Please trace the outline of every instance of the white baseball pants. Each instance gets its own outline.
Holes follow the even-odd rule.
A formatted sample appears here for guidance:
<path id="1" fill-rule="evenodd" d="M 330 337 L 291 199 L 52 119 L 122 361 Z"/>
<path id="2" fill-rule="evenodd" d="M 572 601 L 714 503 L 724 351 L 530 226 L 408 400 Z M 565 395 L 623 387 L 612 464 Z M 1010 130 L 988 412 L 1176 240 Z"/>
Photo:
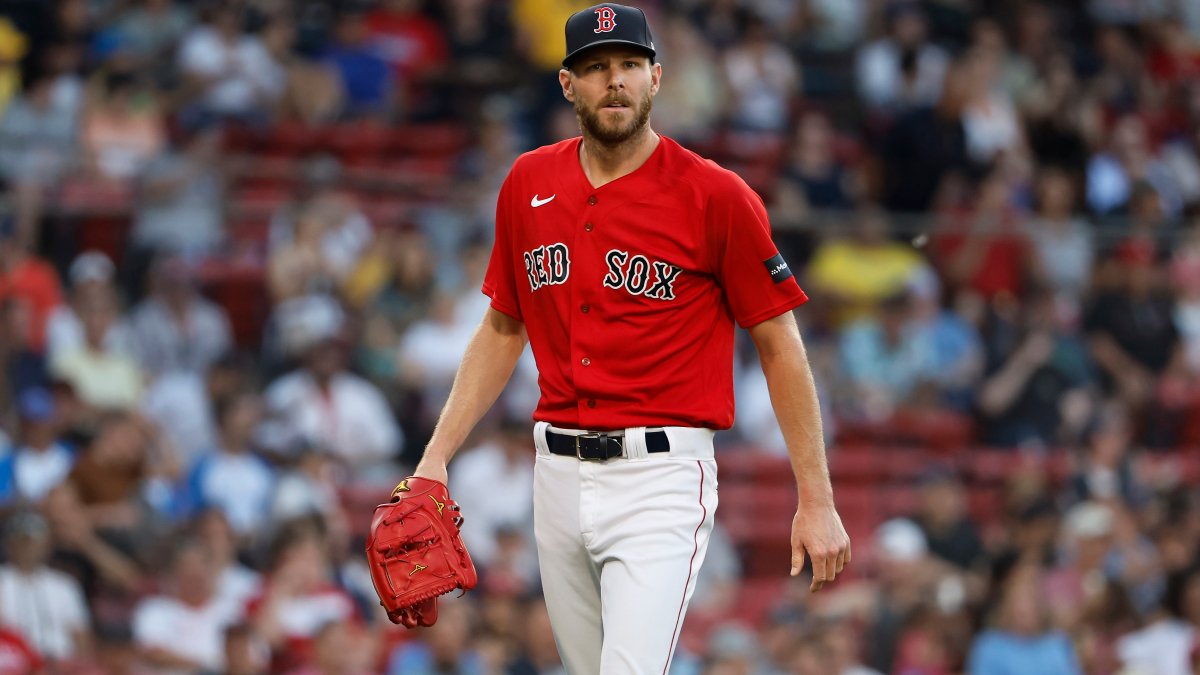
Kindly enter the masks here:
<path id="1" fill-rule="evenodd" d="M 664 453 L 646 453 L 645 428 L 625 429 L 625 456 L 600 462 L 550 454 L 544 436 L 549 425 L 539 421 L 533 429 L 537 451 L 534 485 L 534 523 L 544 594 L 558 649 L 568 675 L 662 675 L 667 672 L 712 531 L 717 503 L 717 480 L 711 429 L 665 427 L 671 450 Z M 558 433 L 577 435 L 584 431 L 553 428 Z"/>

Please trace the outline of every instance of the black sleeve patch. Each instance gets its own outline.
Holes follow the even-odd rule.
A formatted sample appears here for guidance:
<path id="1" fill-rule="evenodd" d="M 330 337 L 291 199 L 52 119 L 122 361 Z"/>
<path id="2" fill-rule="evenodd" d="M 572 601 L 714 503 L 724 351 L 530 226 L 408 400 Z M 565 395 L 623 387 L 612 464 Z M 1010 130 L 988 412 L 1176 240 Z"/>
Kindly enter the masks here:
<path id="1" fill-rule="evenodd" d="M 792 271 L 788 265 L 784 260 L 781 254 L 777 253 L 776 255 L 764 261 L 763 263 L 775 283 L 780 283 L 794 276 Z"/>

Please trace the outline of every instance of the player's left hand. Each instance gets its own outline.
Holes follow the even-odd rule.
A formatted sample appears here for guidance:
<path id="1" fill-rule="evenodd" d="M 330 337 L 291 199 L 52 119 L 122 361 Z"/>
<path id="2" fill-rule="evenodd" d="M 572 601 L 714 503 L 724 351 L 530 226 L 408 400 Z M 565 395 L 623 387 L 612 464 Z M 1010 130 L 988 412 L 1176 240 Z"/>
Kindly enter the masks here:
<path id="1" fill-rule="evenodd" d="M 802 502 L 798 508 L 793 520 L 791 536 L 792 559 L 791 576 L 797 576 L 803 568 L 806 554 L 812 560 L 813 576 L 810 591 L 820 590 L 827 582 L 832 582 L 851 560 L 851 545 L 849 537 L 833 504 L 807 504 Z"/>

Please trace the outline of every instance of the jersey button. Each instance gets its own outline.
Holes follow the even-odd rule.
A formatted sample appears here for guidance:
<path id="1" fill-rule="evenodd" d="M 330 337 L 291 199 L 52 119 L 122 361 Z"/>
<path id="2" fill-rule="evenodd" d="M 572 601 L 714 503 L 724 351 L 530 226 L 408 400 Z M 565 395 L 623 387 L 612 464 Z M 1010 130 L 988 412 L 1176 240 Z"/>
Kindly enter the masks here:
<path id="1" fill-rule="evenodd" d="M 588 204 L 593 206 L 597 204 L 598 200 L 596 196 L 595 195 L 591 195 L 588 199 Z"/>
<path id="2" fill-rule="evenodd" d="M 585 231 L 590 232 L 594 229 L 594 227 L 593 223 L 589 222 L 587 223 L 586 223 L 584 227 Z"/>
<path id="3" fill-rule="evenodd" d="M 580 308 L 581 312 L 586 314 L 590 312 L 590 305 L 586 303 L 583 303 Z"/>
<path id="4" fill-rule="evenodd" d="M 587 407 L 590 408 L 595 408 L 597 403 L 596 400 L 592 399 L 588 399 L 586 403 Z"/>
<path id="5" fill-rule="evenodd" d="M 581 359 L 581 364 L 585 367 L 589 366 L 591 362 L 589 358 L 585 357 Z"/>

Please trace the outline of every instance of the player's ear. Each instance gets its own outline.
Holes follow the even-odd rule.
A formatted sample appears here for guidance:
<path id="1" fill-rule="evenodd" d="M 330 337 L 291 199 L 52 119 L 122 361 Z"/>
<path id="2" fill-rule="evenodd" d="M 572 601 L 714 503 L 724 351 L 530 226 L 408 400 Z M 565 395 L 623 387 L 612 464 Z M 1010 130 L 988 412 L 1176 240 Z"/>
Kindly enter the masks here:
<path id="1" fill-rule="evenodd" d="M 662 72 L 661 63 L 653 63 L 651 66 L 651 93 L 656 94 L 660 87 Z"/>
<path id="2" fill-rule="evenodd" d="M 559 79 L 564 98 L 570 102 L 574 103 L 574 96 L 571 72 L 564 68 L 559 71 Z"/>

